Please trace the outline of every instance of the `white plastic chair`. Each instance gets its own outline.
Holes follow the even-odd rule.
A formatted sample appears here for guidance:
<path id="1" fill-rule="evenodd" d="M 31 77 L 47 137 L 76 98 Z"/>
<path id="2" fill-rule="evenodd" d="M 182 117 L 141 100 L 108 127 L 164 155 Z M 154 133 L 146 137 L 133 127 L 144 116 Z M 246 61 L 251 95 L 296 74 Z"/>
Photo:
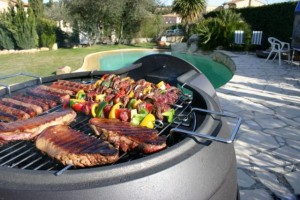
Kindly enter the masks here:
<path id="1" fill-rule="evenodd" d="M 278 39 L 273 37 L 269 37 L 268 40 L 268 41 L 271 45 L 271 51 L 270 51 L 268 56 L 265 62 L 267 62 L 271 56 L 271 55 L 275 53 L 273 60 L 278 56 L 279 64 L 280 66 L 281 64 L 281 57 L 282 53 L 287 53 L 288 57 L 288 61 L 290 64 L 290 44 L 286 42 L 283 42 L 279 40 Z"/>
<path id="2" fill-rule="evenodd" d="M 252 33 L 251 44 L 254 45 L 261 45 L 263 31 L 253 31 Z"/>
<path id="3" fill-rule="evenodd" d="M 236 30 L 234 33 L 234 44 L 245 44 L 244 37 L 244 31 L 242 30 Z"/>

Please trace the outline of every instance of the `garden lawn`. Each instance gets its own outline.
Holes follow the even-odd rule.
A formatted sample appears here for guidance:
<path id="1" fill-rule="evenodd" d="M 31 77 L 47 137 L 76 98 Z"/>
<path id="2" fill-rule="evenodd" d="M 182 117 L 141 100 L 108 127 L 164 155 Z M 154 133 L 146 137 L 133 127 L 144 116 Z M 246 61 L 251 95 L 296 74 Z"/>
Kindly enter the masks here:
<path id="1" fill-rule="evenodd" d="M 24 72 L 42 77 L 54 75 L 57 68 L 63 66 L 70 66 L 73 71 L 77 69 L 82 66 L 84 57 L 89 54 L 97 52 L 104 51 L 128 48 L 152 48 L 154 44 L 144 44 L 140 46 L 116 45 L 97 45 L 90 47 L 79 48 L 71 49 L 62 49 L 46 51 L 32 53 L 16 54 L 12 54 L 0 55 L 0 78 L 7 75 L 15 74 L 20 72 Z M 17 78 L 12 78 L 1 81 L 1 83 L 10 84 L 20 82 L 28 79 L 23 77 L 19 77 Z"/>

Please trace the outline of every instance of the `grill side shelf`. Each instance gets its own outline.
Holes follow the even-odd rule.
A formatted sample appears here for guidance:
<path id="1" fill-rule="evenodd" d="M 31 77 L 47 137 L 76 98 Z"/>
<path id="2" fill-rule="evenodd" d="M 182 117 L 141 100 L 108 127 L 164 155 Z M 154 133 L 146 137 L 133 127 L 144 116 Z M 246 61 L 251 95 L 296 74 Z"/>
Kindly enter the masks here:
<path id="1" fill-rule="evenodd" d="M 41 77 L 26 73 L 16 73 L 18 74 L 14 74 L 0 77 L 0 80 L 3 80 L 16 77 L 21 76 L 23 76 L 35 78 L 38 80 L 39 84 L 42 84 L 43 82 L 42 78 Z M 8 95 L 11 96 L 11 86 L 13 85 L 9 85 L 2 83 L 0 83 L 1 86 L 5 87 Z"/>

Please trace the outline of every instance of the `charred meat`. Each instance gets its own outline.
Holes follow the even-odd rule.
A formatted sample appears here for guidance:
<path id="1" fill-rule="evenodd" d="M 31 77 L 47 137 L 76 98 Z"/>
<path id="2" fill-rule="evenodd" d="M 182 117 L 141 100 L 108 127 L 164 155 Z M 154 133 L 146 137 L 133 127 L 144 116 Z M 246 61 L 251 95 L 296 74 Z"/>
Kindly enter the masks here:
<path id="1" fill-rule="evenodd" d="M 73 91 L 65 89 L 61 89 L 49 86 L 43 85 L 39 85 L 41 86 L 36 87 L 43 90 L 57 93 L 70 95 L 74 95 L 76 93 Z"/>
<path id="2" fill-rule="evenodd" d="M 34 117 L 36 114 L 36 113 L 33 108 L 23 106 L 12 102 L 0 100 L 0 104 L 2 104 L 12 108 L 18 109 L 23 111 L 30 115 L 30 117 Z"/>
<path id="3" fill-rule="evenodd" d="M 87 135 L 78 131 L 72 129 L 68 126 L 62 125 L 52 126 L 44 130 L 38 137 L 36 141 L 36 147 L 47 154 L 51 157 L 59 161 L 65 165 L 72 165 L 82 167 L 87 167 L 99 165 L 103 165 L 113 163 L 119 158 L 118 154 L 118 150 L 106 141 L 101 140 Z"/>
<path id="4" fill-rule="evenodd" d="M 45 99 L 49 99 L 54 101 L 58 103 L 62 103 L 70 100 L 70 95 L 65 94 L 61 94 L 56 92 L 49 91 L 41 89 L 41 88 L 36 87 L 34 88 L 29 89 L 26 91 L 28 95 L 33 95 L 33 96 Z"/>
<path id="5" fill-rule="evenodd" d="M 19 94 L 12 96 L 12 98 L 17 100 L 32 104 L 32 105 L 36 105 L 41 107 L 44 110 L 42 111 L 46 111 L 50 108 L 57 106 L 57 103 L 48 99 L 37 98 L 33 96 L 24 94 Z"/>
<path id="6" fill-rule="evenodd" d="M 59 80 L 57 81 L 52 83 L 51 86 L 51 87 L 55 88 L 59 88 L 60 89 L 72 91 L 73 93 L 72 95 L 76 94 L 79 90 L 84 90 L 86 92 L 90 90 L 92 90 L 92 85 L 88 84 L 84 84 L 70 81 L 64 80 Z"/>
<path id="7" fill-rule="evenodd" d="M 0 120 L 4 122 L 9 122 L 18 120 L 18 118 L 14 115 L 6 113 L 2 111 L 0 111 Z"/>
<path id="8" fill-rule="evenodd" d="M 108 141 L 115 145 L 118 148 L 125 152 L 130 151 L 139 150 L 145 153 L 151 153 L 159 151 L 166 147 L 166 138 L 159 136 L 157 130 L 132 125 L 127 122 L 123 122 L 116 119 L 95 118 L 91 118 L 89 122 L 90 126 L 95 132 L 95 134 Z"/>
<path id="9" fill-rule="evenodd" d="M 13 115 L 14 116 L 19 120 L 23 119 L 27 119 L 30 118 L 30 115 L 23 111 L 18 109 L 7 106 L 3 104 L 0 104 L 0 111 L 9 115 Z"/>
<path id="10" fill-rule="evenodd" d="M 2 102 L 3 101 L 15 104 L 21 106 L 26 107 L 26 108 L 34 110 L 34 111 L 37 115 L 42 113 L 43 111 L 43 109 L 39 106 L 28 103 L 27 103 L 17 100 L 10 98 L 2 98 Z"/>

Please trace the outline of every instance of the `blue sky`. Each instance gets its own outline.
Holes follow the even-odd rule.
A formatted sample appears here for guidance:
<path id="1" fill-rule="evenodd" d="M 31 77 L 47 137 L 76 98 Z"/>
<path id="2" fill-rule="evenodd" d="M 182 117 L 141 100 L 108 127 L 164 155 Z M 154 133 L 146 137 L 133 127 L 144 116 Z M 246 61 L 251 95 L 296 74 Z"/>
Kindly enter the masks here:
<path id="1" fill-rule="evenodd" d="M 221 5 L 226 2 L 228 2 L 231 0 L 207 0 L 207 5 L 213 6 L 217 6 Z M 277 3 L 285 2 L 288 0 L 261 0 L 262 2 L 266 2 L 266 4 L 270 4 Z M 171 5 L 173 1 L 174 0 L 161 0 L 161 2 L 165 3 L 167 5 Z"/>

